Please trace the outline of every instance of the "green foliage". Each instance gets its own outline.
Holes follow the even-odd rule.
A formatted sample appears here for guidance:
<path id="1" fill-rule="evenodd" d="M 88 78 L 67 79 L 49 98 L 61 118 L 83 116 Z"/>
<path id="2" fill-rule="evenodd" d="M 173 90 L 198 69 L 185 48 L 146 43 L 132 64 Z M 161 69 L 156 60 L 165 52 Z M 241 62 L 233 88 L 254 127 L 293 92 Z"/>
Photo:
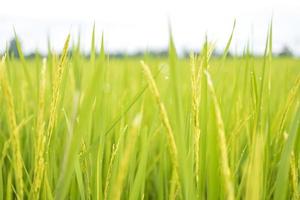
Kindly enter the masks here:
<path id="1" fill-rule="evenodd" d="M 232 39 L 235 24 L 226 46 L 222 58 L 211 58 L 213 46 L 206 37 L 200 56 L 191 56 L 191 60 L 178 58 L 172 35 L 170 30 L 169 53 L 168 60 L 145 56 L 143 66 L 147 73 L 143 73 L 140 60 L 134 58 L 110 59 L 105 53 L 103 34 L 101 40 L 101 49 L 96 49 L 96 31 L 93 27 L 91 45 L 91 56 L 87 59 L 80 51 L 80 38 L 73 46 L 71 56 L 67 56 L 68 35 L 60 61 L 52 51 L 49 42 L 49 53 L 42 71 L 42 60 L 39 56 L 32 60 L 24 58 L 21 47 L 16 37 L 20 60 L 9 56 L 1 62 L 0 113 L 0 199 L 93 199 L 255 199 L 299 199 L 300 127 L 300 75 L 299 60 L 292 58 L 272 58 L 272 24 L 268 31 L 264 58 L 254 58 L 247 46 L 242 57 L 227 57 Z"/>

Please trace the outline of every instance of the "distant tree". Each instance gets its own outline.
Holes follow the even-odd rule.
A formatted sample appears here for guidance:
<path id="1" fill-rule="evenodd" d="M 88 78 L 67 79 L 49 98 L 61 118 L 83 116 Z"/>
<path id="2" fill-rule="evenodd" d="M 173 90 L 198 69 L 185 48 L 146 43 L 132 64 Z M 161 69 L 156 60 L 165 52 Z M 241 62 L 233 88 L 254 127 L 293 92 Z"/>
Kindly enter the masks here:
<path id="1" fill-rule="evenodd" d="M 191 54 L 191 51 L 190 51 L 186 49 L 184 49 L 182 53 L 183 58 L 189 58 Z"/>
<path id="2" fill-rule="evenodd" d="M 293 55 L 293 54 L 290 48 L 286 45 L 282 48 L 282 49 L 278 55 L 278 56 L 283 57 L 292 57 Z"/>
<path id="3" fill-rule="evenodd" d="M 212 53 L 212 57 L 213 57 L 217 58 L 222 56 L 222 52 L 215 49 L 214 49 Z"/>
<path id="4" fill-rule="evenodd" d="M 234 56 L 234 54 L 229 51 L 228 50 L 227 57 L 229 58 L 233 58 Z M 221 55 L 223 55 L 222 53 Z"/>
<path id="5" fill-rule="evenodd" d="M 19 55 L 17 45 L 17 41 L 14 37 L 14 39 L 10 40 L 8 50 L 9 55 L 12 56 L 12 55 L 17 58 L 19 58 Z"/>

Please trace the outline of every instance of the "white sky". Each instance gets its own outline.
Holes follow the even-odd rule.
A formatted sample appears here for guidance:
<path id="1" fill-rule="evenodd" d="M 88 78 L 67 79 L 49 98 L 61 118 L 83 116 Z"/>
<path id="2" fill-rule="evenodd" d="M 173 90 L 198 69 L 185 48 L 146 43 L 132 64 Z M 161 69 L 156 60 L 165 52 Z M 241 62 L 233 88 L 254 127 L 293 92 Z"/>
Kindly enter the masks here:
<path id="1" fill-rule="evenodd" d="M 238 51 L 242 50 L 249 39 L 252 43 L 254 51 L 258 53 L 263 52 L 268 25 L 273 15 L 274 51 L 279 51 L 285 43 L 300 55 L 300 0 L 187 0 L 87 0 L 83 1 L 73 0 L 1 0 L 0 15 L 0 51 L 4 50 L 7 43 L 12 37 L 14 26 L 26 52 L 32 51 L 37 48 L 45 52 L 47 48 L 47 38 L 49 34 L 52 45 L 55 50 L 61 50 L 66 35 L 70 32 L 75 41 L 80 30 L 81 42 L 84 50 L 89 50 L 92 27 L 95 20 L 97 33 L 97 39 L 100 43 L 101 32 L 104 31 L 106 49 L 110 51 L 131 51 L 148 49 L 161 49 L 167 47 L 168 39 L 168 20 L 170 20 L 176 45 L 179 50 L 188 49 L 200 49 L 206 32 L 209 39 L 216 42 L 218 50 L 224 48 L 232 27 L 233 21 L 236 17 L 237 23 L 236 30 L 231 51 Z"/>

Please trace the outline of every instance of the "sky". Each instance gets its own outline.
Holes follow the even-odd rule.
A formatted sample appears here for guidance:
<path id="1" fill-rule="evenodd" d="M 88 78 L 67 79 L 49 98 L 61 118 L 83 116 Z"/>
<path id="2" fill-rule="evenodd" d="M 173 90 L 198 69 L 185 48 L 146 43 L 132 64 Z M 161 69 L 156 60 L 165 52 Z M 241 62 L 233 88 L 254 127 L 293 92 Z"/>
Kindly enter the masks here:
<path id="1" fill-rule="evenodd" d="M 121 51 L 132 52 L 150 49 L 159 50 L 167 48 L 169 35 L 168 24 L 171 24 L 175 44 L 179 52 L 185 50 L 199 50 L 203 43 L 206 33 L 209 40 L 215 43 L 217 49 L 221 50 L 225 47 L 235 18 L 237 23 L 232 45 L 230 50 L 234 53 L 242 52 L 248 41 L 255 53 L 263 53 L 268 27 L 273 17 L 273 44 L 274 52 L 279 52 L 286 45 L 292 49 L 296 54 L 300 56 L 300 0 L 294 0 L 175 0 L 86 0 L 82 1 L 74 0 L 2 0 L 0 12 L 0 52 L 3 52 L 13 35 L 13 26 L 21 40 L 24 51 L 28 53 L 37 49 L 45 53 L 47 49 L 47 38 L 49 38 L 53 50 L 60 51 L 69 32 L 73 41 L 76 41 L 80 33 L 82 50 L 88 51 L 90 46 L 92 27 L 95 22 L 97 46 L 100 46 L 101 35 L 103 32 L 106 51 Z"/>

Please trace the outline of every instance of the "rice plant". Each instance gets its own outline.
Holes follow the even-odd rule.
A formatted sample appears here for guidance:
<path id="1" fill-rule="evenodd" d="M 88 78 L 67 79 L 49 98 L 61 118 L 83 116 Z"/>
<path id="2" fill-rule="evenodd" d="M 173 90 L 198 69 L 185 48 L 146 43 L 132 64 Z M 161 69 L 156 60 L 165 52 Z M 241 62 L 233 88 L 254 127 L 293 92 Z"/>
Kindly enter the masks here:
<path id="1" fill-rule="evenodd" d="M 90 58 L 86 57 L 81 51 L 79 42 L 70 47 L 69 42 L 72 36 L 68 35 L 60 56 L 50 50 L 46 58 L 27 59 L 18 43 L 19 59 L 7 54 L 2 59 L 0 67 L 0 199 L 172 199 L 299 199 L 300 141 L 300 61 L 296 58 L 278 58 L 272 56 L 272 25 L 268 30 L 264 55 L 256 58 L 247 46 L 242 56 L 227 57 L 234 32 L 235 22 L 221 58 L 212 57 L 215 45 L 205 38 L 200 54 L 191 53 L 190 59 L 178 57 L 172 35 L 170 34 L 168 59 L 148 56 L 137 58 L 112 58 L 105 51 L 102 33 L 100 49 L 96 50 L 95 27 L 92 32 Z"/>

